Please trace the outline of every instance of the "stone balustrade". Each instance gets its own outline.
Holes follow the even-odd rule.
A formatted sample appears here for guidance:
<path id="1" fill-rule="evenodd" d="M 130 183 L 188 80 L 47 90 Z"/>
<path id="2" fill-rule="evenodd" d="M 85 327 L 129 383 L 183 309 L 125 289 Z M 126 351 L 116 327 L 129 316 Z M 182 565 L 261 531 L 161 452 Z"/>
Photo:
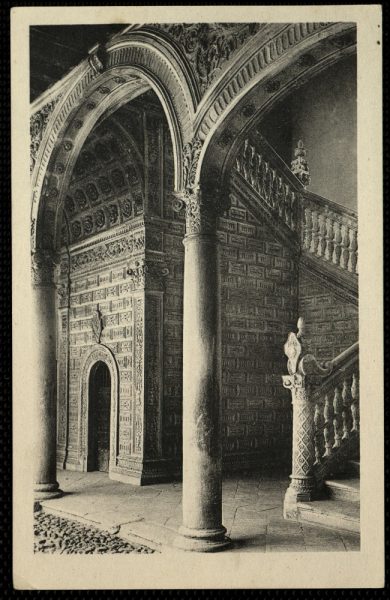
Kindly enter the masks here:
<path id="1" fill-rule="evenodd" d="M 349 443 L 359 439 L 359 348 L 357 342 L 333 360 L 321 365 L 317 361 L 314 356 L 308 353 L 304 333 L 304 321 L 300 318 L 298 322 L 298 333 L 290 333 L 284 348 L 288 361 L 287 365 L 289 374 L 283 377 L 283 386 L 291 390 L 293 409 L 293 442 L 291 482 L 285 496 L 284 509 L 284 518 L 297 519 L 297 502 L 316 499 L 328 469 L 335 459 L 339 462 L 350 458 L 348 450 L 351 446 L 353 453 L 357 449 Z"/>
<path id="2" fill-rule="evenodd" d="M 336 366 L 332 374 L 313 395 L 314 411 L 314 425 L 315 465 L 321 465 L 329 458 L 335 455 L 344 442 L 359 432 L 359 375 L 358 352 L 358 342 L 340 355 L 345 363 L 342 367 L 336 368 L 338 363 L 333 361 Z"/>
<path id="3" fill-rule="evenodd" d="M 302 196 L 301 219 L 301 240 L 303 250 L 334 265 L 339 268 L 354 274 L 358 274 L 358 251 L 357 218 L 353 213 L 334 203 L 328 203 L 325 199 L 306 192 Z"/>
<path id="4" fill-rule="evenodd" d="M 236 169 L 259 195 L 262 200 L 276 217 L 280 218 L 291 231 L 297 231 L 297 222 L 299 195 L 299 181 L 296 188 L 291 182 L 292 174 L 290 179 L 286 174 L 287 166 L 284 168 L 279 165 L 282 161 L 268 146 L 264 153 L 260 153 L 250 143 L 248 139 L 246 139 L 236 159 Z"/>
<path id="5" fill-rule="evenodd" d="M 306 190 L 300 181 L 263 137 L 259 135 L 259 150 L 246 139 L 237 156 L 235 166 L 236 170 L 259 196 L 260 202 L 265 204 L 275 218 L 280 219 L 288 228 L 299 236 L 303 251 L 313 257 L 331 264 L 337 268 L 355 275 L 358 275 L 358 230 L 356 213 L 320 196 Z"/>

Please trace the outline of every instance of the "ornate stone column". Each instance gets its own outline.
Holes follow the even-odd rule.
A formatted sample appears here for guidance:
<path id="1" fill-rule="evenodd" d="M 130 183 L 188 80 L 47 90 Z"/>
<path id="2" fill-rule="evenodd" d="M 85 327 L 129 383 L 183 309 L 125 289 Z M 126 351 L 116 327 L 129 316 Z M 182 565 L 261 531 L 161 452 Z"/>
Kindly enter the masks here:
<path id="1" fill-rule="evenodd" d="M 215 198 L 206 198 L 198 188 L 187 193 L 183 199 L 186 206 L 186 234 L 185 238 L 183 362 L 183 522 L 176 543 L 178 547 L 187 550 L 208 552 L 218 550 L 228 545 L 230 541 L 225 535 L 226 531 L 222 524 L 222 453 L 220 433 L 221 410 L 220 397 L 220 351 L 218 243 L 216 232 L 217 203 Z"/>
<path id="2" fill-rule="evenodd" d="M 284 518 L 296 520 L 298 515 L 297 503 L 301 501 L 306 502 L 314 499 L 316 492 L 316 481 L 314 476 L 315 452 L 315 437 L 314 404 L 312 398 L 312 393 L 316 385 L 320 382 L 320 378 L 330 374 L 332 367 L 324 368 L 320 366 L 313 355 L 305 353 L 304 332 L 304 322 L 301 317 L 298 321 L 298 334 L 290 333 L 284 348 L 288 361 L 287 365 L 289 374 L 282 377 L 284 387 L 291 390 L 293 410 L 293 424 L 292 473 L 290 477 L 291 481 L 290 485 L 286 492 L 284 502 Z"/>
<path id="3" fill-rule="evenodd" d="M 46 250 L 37 250 L 32 256 L 33 344 L 34 350 L 31 358 L 34 376 L 32 386 L 27 393 L 31 393 L 34 406 L 34 450 L 33 454 L 34 466 L 34 486 L 35 496 L 37 500 L 52 498 L 61 494 L 56 477 L 56 411 L 57 407 L 56 388 L 57 373 L 56 354 L 56 311 L 54 273 L 56 264 L 54 254 Z"/>

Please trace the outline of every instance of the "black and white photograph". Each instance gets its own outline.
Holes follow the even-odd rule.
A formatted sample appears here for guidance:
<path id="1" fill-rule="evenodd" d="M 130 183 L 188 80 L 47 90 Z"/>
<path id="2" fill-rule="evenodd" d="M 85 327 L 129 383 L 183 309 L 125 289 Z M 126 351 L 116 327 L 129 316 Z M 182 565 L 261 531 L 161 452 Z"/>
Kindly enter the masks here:
<path id="1" fill-rule="evenodd" d="M 29 165 L 22 164 L 29 183 L 13 201 L 27 217 L 12 225 L 28 251 L 23 309 L 14 311 L 14 326 L 29 339 L 27 360 L 19 361 L 14 345 L 14 362 L 26 369 L 26 382 L 14 380 L 15 428 L 24 447 L 14 471 L 26 460 L 14 490 L 29 517 L 30 531 L 17 527 L 32 561 L 49 561 L 52 580 L 70 555 L 97 568 L 102 554 L 115 566 L 142 560 L 143 570 L 164 556 L 177 570 L 188 561 L 205 561 L 213 587 L 233 587 L 234 573 L 212 573 L 217 560 L 254 565 L 256 576 L 241 587 L 261 587 L 259 573 L 265 564 L 311 565 L 313 584 L 327 576 L 330 587 L 355 581 L 344 572 L 315 573 L 324 559 L 352 566 L 365 563 L 362 541 L 362 509 L 373 518 L 365 539 L 383 553 L 382 473 L 360 485 L 360 474 L 375 469 L 362 444 L 381 450 L 381 278 L 372 271 L 381 268 L 381 187 L 366 187 L 365 173 L 380 174 L 380 148 L 364 167 L 371 144 L 370 121 L 359 118 L 362 20 L 372 21 L 373 88 L 380 86 L 381 18 L 379 6 L 344 7 L 345 17 L 327 20 L 311 6 L 301 21 L 292 8 L 265 7 L 196 7 L 198 19 L 191 20 L 191 7 L 166 10 L 148 7 L 145 22 L 134 23 L 141 7 L 123 7 L 82 20 L 82 8 L 72 8 L 73 21 L 56 8 L 32 9 L 23 33 L 28 59 L 22 87 L 29 120 Z M 380 105 L 372 105 L 368 88 L 366 108 L 371 107 L 372 135 L 380 133 Z M 32 584 L 19 560 L 17 581 Z M 380 586 L 381 559 L 372 570 L 372 579 Z M 128 586 L 149 587 L 133 580 L 128 572 Z M 20 409 L 28 403 L 26 427 Z M 375 310 L 365 294 L 378 299 Z M 22 500 L 21 485 L 30 490 Z M 13 118 L 13 132 L 22 125 Z M 376 218 L 377 237 L 371 236 Z"/>

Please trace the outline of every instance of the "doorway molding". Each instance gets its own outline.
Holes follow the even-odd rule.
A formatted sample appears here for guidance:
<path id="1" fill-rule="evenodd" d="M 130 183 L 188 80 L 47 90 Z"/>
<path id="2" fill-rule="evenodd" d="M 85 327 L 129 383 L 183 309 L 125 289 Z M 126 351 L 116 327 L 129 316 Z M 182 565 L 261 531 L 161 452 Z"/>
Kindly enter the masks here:
<path id="1" fill-rule="evenodd" d="M 109 371 L 111 379 L 110 426 L 110 445 L 109 474 L 114 466 L 118 452 L 117 445 L 118 441 L 118 412 L 119 390 L 119 374 L 118 367 L 113 354 L 108 347 L 101 344 L 94 344 L 84 359 L 81 370 L 81 384 L 79 414 L 79 462 L 82 471 L 87 471 L 89 439 L 88 438 L 88 428 L 90 393 L 90 375 L 93 367 L 99 362 L 103 362 L 107 367 Z"/>

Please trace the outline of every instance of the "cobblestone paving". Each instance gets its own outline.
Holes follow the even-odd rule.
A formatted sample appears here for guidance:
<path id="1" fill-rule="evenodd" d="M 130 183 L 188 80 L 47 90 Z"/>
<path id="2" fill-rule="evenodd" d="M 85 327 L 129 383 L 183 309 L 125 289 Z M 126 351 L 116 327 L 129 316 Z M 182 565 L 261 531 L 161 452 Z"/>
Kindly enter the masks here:
<path id="1" fill-rule="evenodd" d="M 39 511 L 34 514 L 34 552 L 68 554 L 94 554 L 117 553 L 154 553 L 152 549 L 142 546 L 136 544 L 132 544 L 106 531 L 101 530 L 92 526 L 82 524 L 78 522 Z"/>

